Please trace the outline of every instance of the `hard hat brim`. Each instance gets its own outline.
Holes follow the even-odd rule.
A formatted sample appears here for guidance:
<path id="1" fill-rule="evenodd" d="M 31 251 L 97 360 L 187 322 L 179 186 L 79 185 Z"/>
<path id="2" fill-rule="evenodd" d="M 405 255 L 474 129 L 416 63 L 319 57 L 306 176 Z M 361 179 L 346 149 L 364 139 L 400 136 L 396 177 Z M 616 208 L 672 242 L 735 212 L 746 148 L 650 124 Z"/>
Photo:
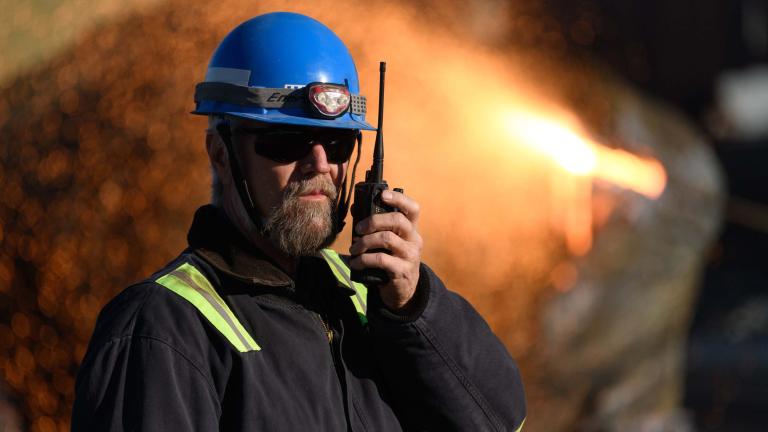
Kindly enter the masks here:
<path id="1" fill-rule="evenodd" d="M 271 113 L 270 115 L 264 115 L 249 113 L 227 112 L 228 115 L 275 124 L 283 124 L 301 126 L 321 127 L 345 129 L 354 129 L 374 131 L 376 128 L 364 121 L 354 119 L 349 115 L 331 120 L 319 119 L 315 119 L 303 117 L 298 117 L 282 114 Z"/>

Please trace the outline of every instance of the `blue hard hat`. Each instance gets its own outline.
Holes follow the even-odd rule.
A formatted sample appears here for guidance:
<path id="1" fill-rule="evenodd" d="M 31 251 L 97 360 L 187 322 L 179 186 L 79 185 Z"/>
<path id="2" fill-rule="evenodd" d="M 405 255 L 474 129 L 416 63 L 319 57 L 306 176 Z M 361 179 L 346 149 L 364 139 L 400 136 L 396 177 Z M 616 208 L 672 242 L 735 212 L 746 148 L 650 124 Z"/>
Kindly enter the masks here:
<path id="1" fill-rule="evenodd" d="M 296 13 L 278 12 L 257 16 L 241 24 L 229 33 L 216 49 L 209 64 L 204 82 L 197 84 L 195 96 L 196 108 L 193 114 L 210 115 L 227 115 L 270 123 L 294 125 L 351 129 L 376 130 L 365 119 L 365 98 L 360 95 L 357 71 L 350 53 L 339 37 L 323 24 L 312 18 Z"/>

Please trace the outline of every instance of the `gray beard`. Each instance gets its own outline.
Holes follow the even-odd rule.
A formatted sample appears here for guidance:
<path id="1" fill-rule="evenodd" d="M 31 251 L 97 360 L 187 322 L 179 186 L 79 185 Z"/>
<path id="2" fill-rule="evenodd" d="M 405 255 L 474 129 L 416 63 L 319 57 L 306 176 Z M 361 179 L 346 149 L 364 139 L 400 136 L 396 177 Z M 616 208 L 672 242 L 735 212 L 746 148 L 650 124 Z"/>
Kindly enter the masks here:
<path id="1" fill-rule="evenodd" d="M 332 244 L 336 237 L 335 223 L 336 215 L 336 208 L 335 204 L 337 195 L 336 189 L 328 180 L 321 177 L 316 177 L 312 179 L 291 183 L 286 187 L 280 206 L 274 209 L 264 223 L 264 234 L 276 247 L 289 256 L 294 257 L 312 254 Z M 327 195 L 329 199 L 318 201 L 309 201 L 298 198 L 301 194 L 318 188 Z"/>

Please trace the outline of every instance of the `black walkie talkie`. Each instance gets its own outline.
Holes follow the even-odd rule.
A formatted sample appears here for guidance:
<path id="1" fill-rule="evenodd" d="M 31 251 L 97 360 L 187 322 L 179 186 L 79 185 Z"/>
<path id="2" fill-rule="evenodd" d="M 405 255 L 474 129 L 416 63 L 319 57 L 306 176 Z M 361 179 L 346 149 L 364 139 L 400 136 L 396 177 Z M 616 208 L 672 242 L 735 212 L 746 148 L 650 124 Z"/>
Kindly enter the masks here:
<path id="1" fill-rule="evenodd" d="M 383 177 L 383 121 L 384 99 L 384 89 L 386 66 L 386 62 L 380 62 L 380 75 L 378 121 L 373 157 L 373 163 L 371 169 L 366 172 L 365 181 L 354 185 L 354 201 L 351 208 L 353 219 L 353 237 L 360 237 L 354 230 L 356 224 L 374 214 L 395 212 L 399 209 L 384 204 L 381 200 L 381 192 L 389 188 Z M 351 274 L 352 280 L 366 284 L 377 285 L 388 282 L 389 278 L 385 271 L 381 269 L 372 269 L 356 270 L 352 269 Z M 377 249 L 366 252 L 383 252 L 390 253 L 387 249 Z M 395 188 L 394 190 L 402 193 L 403 189 Z"/>

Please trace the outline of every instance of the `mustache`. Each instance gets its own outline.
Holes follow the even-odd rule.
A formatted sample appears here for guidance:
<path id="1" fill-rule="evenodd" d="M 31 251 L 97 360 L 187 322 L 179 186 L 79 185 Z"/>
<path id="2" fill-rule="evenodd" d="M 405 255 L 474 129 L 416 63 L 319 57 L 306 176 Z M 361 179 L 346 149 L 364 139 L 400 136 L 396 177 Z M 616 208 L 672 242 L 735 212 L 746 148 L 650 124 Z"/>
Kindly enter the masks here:
<path id="1" fill-rule="evenodd" d="M 313 192 L 318 191 L 328 197 L 332 202 L 336 200 L 338 194 L 336 186 L 327 177 L 317 176 L 312 178 L 289 183 L 285 191 L 285 198 L 288 199 L 293 198 Z"/>

